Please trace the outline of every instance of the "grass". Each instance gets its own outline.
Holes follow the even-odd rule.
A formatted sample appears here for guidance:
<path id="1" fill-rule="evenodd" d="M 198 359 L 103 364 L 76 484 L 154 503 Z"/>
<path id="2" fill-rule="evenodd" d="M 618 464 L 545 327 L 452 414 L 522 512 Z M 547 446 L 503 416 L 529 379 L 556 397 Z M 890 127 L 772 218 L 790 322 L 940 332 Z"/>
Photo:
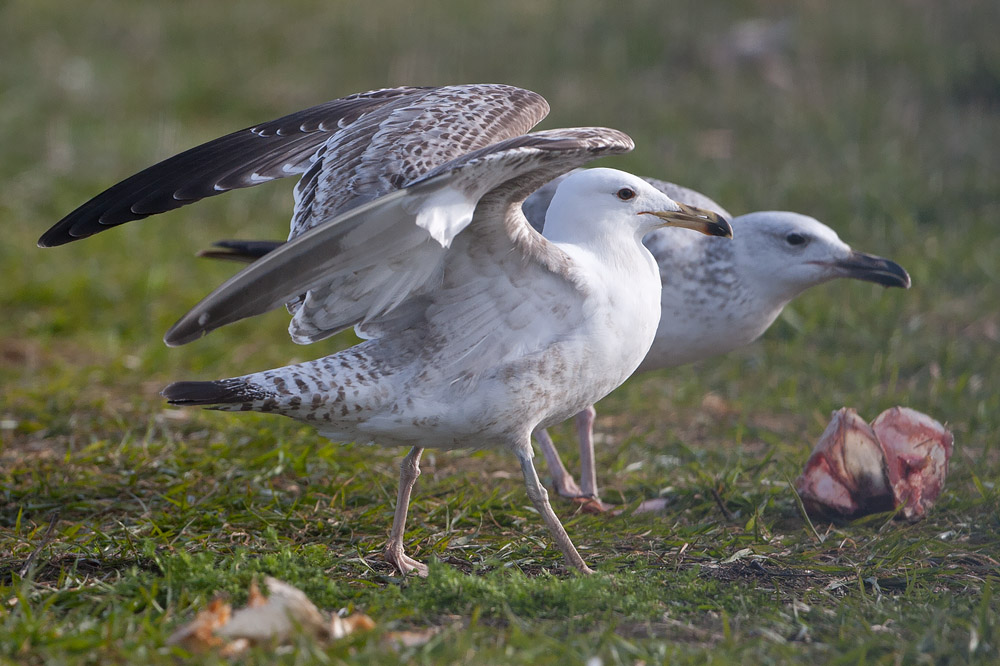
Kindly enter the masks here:
<path id="1" fill-rule="evenodd" d="M 15 0 L 0 7 L 1 228 L 0 355 L 0 663 L 174 663 L 180 653 L 164 646 L 165 636 L 221 590 L 239 604 L 253 576 L 269 573 L 303 588 L 322 609 L 362 609 L 378 621 L 376 632 L 323 649 L 304 643 L 278 657 L 284 663 L 581 663 L 596 655 L 605 663 L 994 663 L 1000 649 L 998 621 L 1000 330 L 1000 50 L 997 3 L 897 3 L 641 2 L 615 8 L 597 3 L 367 3 L 131 3 L 103 0 L 67 11 L 63 2 Z M 50 224 L 100 189 L 167 155 L 236 128 L 350 92 L 390 85 L 500 80 L 540 91 L 554 106 L 545 127 L 604 123 L 630 132 L 640 148 L 607 164 L 692 185 L 734 210 L 790 209 L 820 217 L 857 248 L 899 260 L 915 278 L 909 293 L 841 282 L 815 289 L 794 302 L 760 342 L 723 358 L 634 379 L 598 405 L 599 467 L 606 499 L 630 505 L 661 493 L 672 502 L 654 517 L 577 516 L 567 503 L 556 509 L 598 577 L 570 576 L 523 492 L 512 460 L 490 452 L 427 455 L 410 514 L 407 548 L 433 567 L 428 580 L 399 580 L 377 556 L 391 520 L 399 451 L 329 443 L 308 429 L 279 418 L 167 409 L 156 392 L 172 379 L 222 377 L 320 355 L 351 343 L 349 334 L 307 349 L 290 345 L 281 312 L 230 327 L 185 348 L 167 350 L 162 331 L 232 269 L 191 257 L 217 237 L 280 237 L 287 225 L 290 183 L 221 197 L 64 248 L 38 251 L 33 242 Z M 958 442 L 945 493 L 926 521 L 910 526 L 879 516 L 847 525 L 805 524 L 789 489 L 832 410 L 849 404 L 869 418 L 895 403 L 909 405 L 950 424 Z M 754 57 L 734 52 L 731 29 L 753 19 L 775 30 L 777 45 Z M 441 627 L 424 646 L 396 650 L 379 639 L 387 630 Z M 556 443 L 575 461 L 570 425 L 555 429 Z M 270 663 L 263 650 L 246 661 Z"/>

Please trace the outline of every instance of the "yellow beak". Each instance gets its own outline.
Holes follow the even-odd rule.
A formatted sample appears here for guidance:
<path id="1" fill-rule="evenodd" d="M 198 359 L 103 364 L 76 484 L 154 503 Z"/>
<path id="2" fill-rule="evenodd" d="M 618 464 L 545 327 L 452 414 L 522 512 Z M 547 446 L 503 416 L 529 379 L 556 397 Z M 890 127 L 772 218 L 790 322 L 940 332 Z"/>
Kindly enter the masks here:
<path id="1" fill-rule="evenodd" d="M 671 226 L 691 229 L 707 235 L 732 238 L 733 230 L 728 220 L 713 211 L 698 208 L 677 202 L 680 211 L 645 211 L 639 214 L 648 214 L 657 216 L 666 222 L 661 226 Z"/>

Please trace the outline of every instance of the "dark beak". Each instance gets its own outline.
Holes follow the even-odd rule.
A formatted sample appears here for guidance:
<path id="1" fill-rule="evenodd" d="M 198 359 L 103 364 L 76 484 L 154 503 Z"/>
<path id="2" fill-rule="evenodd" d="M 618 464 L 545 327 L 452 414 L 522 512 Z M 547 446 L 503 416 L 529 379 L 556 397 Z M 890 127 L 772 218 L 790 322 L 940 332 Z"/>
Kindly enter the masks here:
<path id="1" fill-rule="evenodd" d="M 833 264 L 838 271 L 841 277 L 856 279 L 876 283 L 886 287 L 894 287 L 909 288 L 911 284 L 910 276 L 902 266 L 886 258 L 859 252 L 853 251 L 848 257 Z"/>

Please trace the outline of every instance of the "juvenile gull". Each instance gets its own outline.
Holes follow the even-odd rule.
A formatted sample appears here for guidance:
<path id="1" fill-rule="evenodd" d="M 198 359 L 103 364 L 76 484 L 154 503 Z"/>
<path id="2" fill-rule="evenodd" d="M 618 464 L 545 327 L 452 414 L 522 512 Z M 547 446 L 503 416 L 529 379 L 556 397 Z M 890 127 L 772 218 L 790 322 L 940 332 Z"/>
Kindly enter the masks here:
<path id="1" fill-rule="evenodd" d="M 706 195 L 666 181 L 645 179 L 674 200 L 716 212 L 732 220 L 734 239 L 726 242 L 692 234 L 677 234 L 671 229 L 658 229 L 643 240 L 656 259 L 663 287 L 661 294 L 661 317 L 652 346 L 637 371 L 641 372 L 674 367 L 731 351 L 757 339 L 773 323 L 786 304 L 807 289 L 837 278 L 849 278 L 908 289 L 911 278 L 900 265 L 881 257 L 854 251 L 829 227 L 808 216 L 790 212 L 764 211 L 734 217 Z M 558 494 L 582 501 L 592 510 L 603 510 L 597 487 L 592 432 L 596 412 L 591 405 L 576 416 L 581 463 L 581 484 L 577 484 L 564 466 L 547 431 L 542 427 L 534 434 L 545 457 Z M 529 197 L 522 208 L 535 228 L 542 228 L 548 203 L 558 183 L 558 178 Z"/>
<path id="2" fill-rule="evenodd" d="M 531 432 L 570 417 L 620 385 L 641 361 L 653 339 L 659 315 L 660 284 L 655 261 L 640 240 L 653 229 L 672 224 L 728 237 L 732 229 L 715 214 L 684 206 L 635 176 L 609 169 L 584 170 L 563 181 L 551 200 L 545 237 L 531 227 L 520 210 L 525 197 L 546 182 L 599 156 L 630 151 L 633 142 L 619 131 L 601 128 L 562 129 L 523 134 L 547 112 L 547 104 L 536 94 L 500 85 L 387 90 L 353 96 L 217 139 L 154 166 L 102 193 L 50 229 L 38 243 L 53 246 L 220 192 L 298 173 L 290 240 L 228 280 L 177 322 L 164 337 L 169 346 L 187 343 L 225 324 L 287 304 L 293 315 L 289 330 L 295 342 L 310 343 L 352 326 L 366 341 L 345 351 L 313 361 L 229 379 L 173 383 L 162 392 L 172 404 L 279 413 L 310 423 L 331 439 L 412 447 L 402 464 L 396 510 L 385 558 L 403 572 L 427 568 L 404 554 L 402 542 L 408 502 L 423 448 L 493 447 L 511 451 L 519 460 L 528 494 L 570 566 L 590 573 L 552 510 L 532 462 Z"/>

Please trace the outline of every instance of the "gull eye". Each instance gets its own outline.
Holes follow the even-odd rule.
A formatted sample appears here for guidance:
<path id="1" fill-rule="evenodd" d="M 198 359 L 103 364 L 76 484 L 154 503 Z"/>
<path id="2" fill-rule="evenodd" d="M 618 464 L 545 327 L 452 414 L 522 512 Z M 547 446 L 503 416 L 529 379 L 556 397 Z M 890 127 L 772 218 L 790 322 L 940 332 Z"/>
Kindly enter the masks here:
<path id="1" fill-rule="evenodd" d="M 808 240 L 807 237 L 799 233 L 793 232 L 785 236 L 785 240 L 789 245 L 796 246 L 800 246 L 806 244 Z"/>
<path id="2" fill-rule="evenodd" d="M 636 197 L 636 193 L 633 189 L 625 187 L 619 190 L 614 194 L 617 198 L 623 201 L 627 201 Z"/>

